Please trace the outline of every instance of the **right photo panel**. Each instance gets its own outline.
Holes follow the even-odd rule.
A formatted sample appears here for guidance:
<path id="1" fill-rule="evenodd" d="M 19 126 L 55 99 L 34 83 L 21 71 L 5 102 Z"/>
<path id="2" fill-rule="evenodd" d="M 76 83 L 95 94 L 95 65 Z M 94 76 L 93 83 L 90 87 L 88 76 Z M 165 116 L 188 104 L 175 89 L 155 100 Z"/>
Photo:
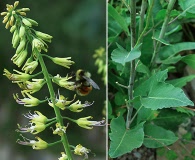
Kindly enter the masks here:
<path id="1" fill-rule="evenodd" d="M 195 97 L 195 5 L 194 0 L 108 0 L 107 9 L 107 27 L 108 77 L 108 100 L 107 104 L 108 126 L 108 160 L 191 160 L 195 159 L 195 111 L 194 105 Z"/>

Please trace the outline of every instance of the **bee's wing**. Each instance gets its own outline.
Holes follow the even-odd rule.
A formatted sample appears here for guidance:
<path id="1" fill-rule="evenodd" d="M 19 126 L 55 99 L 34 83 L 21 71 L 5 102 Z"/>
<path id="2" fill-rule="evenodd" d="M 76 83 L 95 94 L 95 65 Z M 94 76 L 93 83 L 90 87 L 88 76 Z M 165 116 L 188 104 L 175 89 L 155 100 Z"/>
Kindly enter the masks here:
<path id="1" fill-rule="evenodd" d="M 99 87 L 92 79 L 85 76 L 82 77 L 89 82 L 94 88 L 99 90 L 100 88 Z"/>

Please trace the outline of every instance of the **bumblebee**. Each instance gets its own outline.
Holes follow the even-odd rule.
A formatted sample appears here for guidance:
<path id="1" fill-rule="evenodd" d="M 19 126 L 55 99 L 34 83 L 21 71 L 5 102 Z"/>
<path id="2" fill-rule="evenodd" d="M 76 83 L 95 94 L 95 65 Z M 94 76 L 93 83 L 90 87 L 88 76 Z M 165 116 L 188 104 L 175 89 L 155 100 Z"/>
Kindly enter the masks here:
<path id="1" fill-rule="evenodd" d="M 75 91 L 76 89 L 77 94 L 81 96 L 85 96 L 89 94 L 91 92 L 92 88 L 98 89 L 98 90 L 100 89 L 98 85 L 91 79 L 91 74 L 88 72 L 81 69 L 79 69 L 75 74 L 76 80 L 75 85 L 76 83 Z"/>

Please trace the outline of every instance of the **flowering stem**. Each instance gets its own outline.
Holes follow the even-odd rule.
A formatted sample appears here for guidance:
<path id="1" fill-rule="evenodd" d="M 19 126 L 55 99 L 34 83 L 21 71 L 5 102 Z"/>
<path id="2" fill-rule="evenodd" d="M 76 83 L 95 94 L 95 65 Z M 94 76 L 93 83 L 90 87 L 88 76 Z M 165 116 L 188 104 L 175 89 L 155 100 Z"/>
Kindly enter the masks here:
<path id="1" fill-rule="evenodd" d="M 62 116 L 61 116 L 59 108 L 55 106 L 55 94 L 51 80 L 45 64 L 42 57 L 41 53 L 35 48 L 35 52 L 38 59 L 40 63 L 42 70 L 45 80 L 46 80 L 50 95 L 51 100 L 53 104 L 55 113 L 56 115 L 56 119 L 61 126 L 64 126 Z M 69 159 L 69 160 L 73 160 L 71 152 L 69 145 L 69 143 L 66 135 L 65 133 L 61 136 L 61 140 L 67 155 Z"/>

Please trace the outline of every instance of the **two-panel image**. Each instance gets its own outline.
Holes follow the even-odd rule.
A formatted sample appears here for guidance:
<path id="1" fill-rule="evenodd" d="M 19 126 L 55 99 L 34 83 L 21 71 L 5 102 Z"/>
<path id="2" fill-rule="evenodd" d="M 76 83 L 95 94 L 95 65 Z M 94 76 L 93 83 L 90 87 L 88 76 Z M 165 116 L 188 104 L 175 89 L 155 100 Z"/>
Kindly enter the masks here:
<path id="1" fill-rule="evenodd" d="M 1 0 L 0 5 L 0 133 L 0 160 L 195 160 L 195 110 L 194 106 L 195 98 L 195 4 L 193 0 L 87 0 L 76 1 L 61 0 L 53 2 L 44 0 L 40 1 L 27 1 Z"/>

